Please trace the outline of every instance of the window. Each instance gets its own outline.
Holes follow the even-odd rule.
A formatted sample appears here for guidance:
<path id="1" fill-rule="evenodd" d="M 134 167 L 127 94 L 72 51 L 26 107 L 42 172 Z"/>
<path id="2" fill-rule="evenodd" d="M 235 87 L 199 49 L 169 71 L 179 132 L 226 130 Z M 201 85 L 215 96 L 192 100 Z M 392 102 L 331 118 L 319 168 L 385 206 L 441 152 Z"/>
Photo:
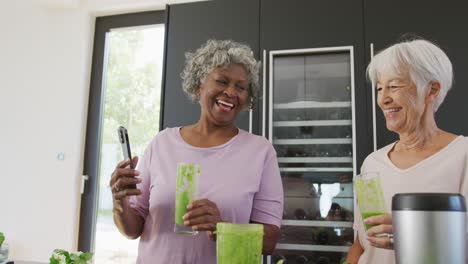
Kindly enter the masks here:
<path id="1" fill-rule="evenodd" d="M 133 155 L 141 156 L 145 148 L 160 128 L 160 123 L 165 29 L 164 20 L 164 10 L 97 18 L 93 58 L 85 155 L 84 174 L 89 176 L 82 197 L 80 224 L 79 250 L 94 252 L 94 261 L 99 264 L 116 263 L 135 263 L 138 240 L 129 240 L 119 233 L 112 219 L 112 195 L 108 186 L 111 174 L 117 163 L 123 159 L 117 135 L 117 128 L 122 125 L 128 129 Z"/>

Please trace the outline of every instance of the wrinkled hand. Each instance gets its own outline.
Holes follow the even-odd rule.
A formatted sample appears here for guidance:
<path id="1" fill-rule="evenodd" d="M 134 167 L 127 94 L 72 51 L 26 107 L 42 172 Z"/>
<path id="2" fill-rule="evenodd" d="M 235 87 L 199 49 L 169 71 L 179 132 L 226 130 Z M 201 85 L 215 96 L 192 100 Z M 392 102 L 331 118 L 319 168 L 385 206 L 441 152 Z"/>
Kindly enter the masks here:
<path id="1" fill-rule="evenodd" d="M 141 190 L 137 189 L 129 189 L 128 186 L 133 184 L 137 184 L 141 182 L 141 178 L 135 177 L 139 175 L 139 171 L 129 168 L 125 168 L 130 164 L 130 160 L 126 160 L 119 163 L 116 167 L 111 176 L 110 180 L 109 185 L 111 189 L 114 201 L 118 201 L 122 200 L 126 197 L 133 195 L 141 195 Z M 138 162 L 138 157 L 133 157 L 133 163 L 135 167 Z"/>
<path id="2" fill-rule="evenodd" d="M 363 223 L 367 224 L 376 225 L 367 230 L 367 239 L 372 246 L 380 248 L 389 249 L 393 249 L 393 237 L 392 214 L 386 214 L 384 215 L 374 216 L 366 218 Z"/>
<path id="3" fill-rule="evenodd" d="M 215 203 L 207 199 L 203 199 L 194 201 L 187 207 L 188 211 L 183 217 L 185 226 L 191 226 L 192 230 L 199 231 L 207 231 L 209 238 L 214 241 L 216 240 L 216 235 L 212 232 L 216 231 L 216 224 L 222 221 L 218 207 Z"/>

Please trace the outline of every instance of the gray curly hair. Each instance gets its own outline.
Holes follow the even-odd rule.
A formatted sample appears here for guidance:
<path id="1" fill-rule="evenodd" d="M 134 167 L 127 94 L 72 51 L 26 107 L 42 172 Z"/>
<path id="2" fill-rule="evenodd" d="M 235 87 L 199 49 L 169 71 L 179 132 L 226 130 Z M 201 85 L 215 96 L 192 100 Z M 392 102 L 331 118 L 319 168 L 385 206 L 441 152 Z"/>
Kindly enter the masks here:
<path id="1" fill-rule="evenodd" d="M 225 67 L 232 64 L 240 64 L 244 66 L 248 74 L 249 88 L 250 103 L 249 107 L 252 108 L 259 94 L 259 77 L 260 63 L 254 57 L 253 52 L 249 46 L 230 40 L 218 40 L 210 39 L 193 53 L 186 52 L 186 59 L 185 66 L 181 76 L 183 80 L 182 86 L 185 93 L 193 102 L 197 102 L 199 98 L 197 91 L 201 83 L 211 71 L 218 67 Z"/>

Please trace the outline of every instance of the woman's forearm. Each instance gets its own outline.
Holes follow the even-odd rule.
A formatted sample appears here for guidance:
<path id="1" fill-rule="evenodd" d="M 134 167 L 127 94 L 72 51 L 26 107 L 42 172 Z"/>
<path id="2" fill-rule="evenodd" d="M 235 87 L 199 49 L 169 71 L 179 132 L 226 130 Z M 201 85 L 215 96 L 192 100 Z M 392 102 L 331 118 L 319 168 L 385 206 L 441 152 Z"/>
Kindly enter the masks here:
<path id="1" fill-rule="evenodd" d="M 356 235 L 356 238 L 353 244 L 350 248 L 347 255 L 345 264 L 357 264 L 359 260 L 360 257 L 364 251 L 359 241 L 358 235 Z"/>
<path id="2" fill-rule="evenodd" d="M 131 208 L 129 204 L 128 199 L 123 199 L 125 200 L 115 201 L 114 199 L 113 217 L 116 225 L 120 232 L 128 238 L 132 239 L 136 239 L 142 234 L 144 223 L 144 219 L 137 213 L 135 209 Z"/>
<path id="3" fill-rule="evenodd" d="M 280 229 L 276 226 L 274 225 L 255 222 L 251 222 L 261 224 L 264 226 L 263 247 L 262 254 L 267 255 L 272 255 L 279 237 L 280 233 Z"/>

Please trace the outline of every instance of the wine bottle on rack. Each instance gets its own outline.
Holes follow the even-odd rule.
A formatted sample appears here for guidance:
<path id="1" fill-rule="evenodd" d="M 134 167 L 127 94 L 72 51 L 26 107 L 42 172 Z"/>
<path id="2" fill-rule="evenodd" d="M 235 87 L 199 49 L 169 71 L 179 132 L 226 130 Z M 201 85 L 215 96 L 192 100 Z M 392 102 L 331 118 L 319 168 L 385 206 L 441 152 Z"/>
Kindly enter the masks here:
<path id="1" fill-rule="evenodd" d="M 277 255 L 278 258 L 277 258 L 276 262 L 273 263 L 277 264 L 288 264 L 286 257 L 282 255 Z"/>
<path id="2" fill-rule="evenodd" d="M 297 264 L 306 264 L 310 263 L 307 257 L 303 255 L 300 255 L 296 257 L 295 262 Z"/>
<path id="3" fill-rule="evenodd" d="M 324 229 L 320 229 L 318 230 L 317 230 L 315 238 L 316 242 L 321 245 L 325 245 L 328 244 L 329 240 L 329 236 L 328 232 Z"/>
<path id="4" fill-rule="evenodd" d="M 320 257 L 319 257 L 315 263 L 318 264 L 329 264 L 331 263 L 329 258 L 327 257 L 322 256 Z"/>
<path id="5" fill-rule="evenodd" d="M 304 209 L 300 208 L 299 208 L 294 211 L 294 215 L 297 220 L 306 220 L 308 219 L 308 215 L 306 211 Z"/>

